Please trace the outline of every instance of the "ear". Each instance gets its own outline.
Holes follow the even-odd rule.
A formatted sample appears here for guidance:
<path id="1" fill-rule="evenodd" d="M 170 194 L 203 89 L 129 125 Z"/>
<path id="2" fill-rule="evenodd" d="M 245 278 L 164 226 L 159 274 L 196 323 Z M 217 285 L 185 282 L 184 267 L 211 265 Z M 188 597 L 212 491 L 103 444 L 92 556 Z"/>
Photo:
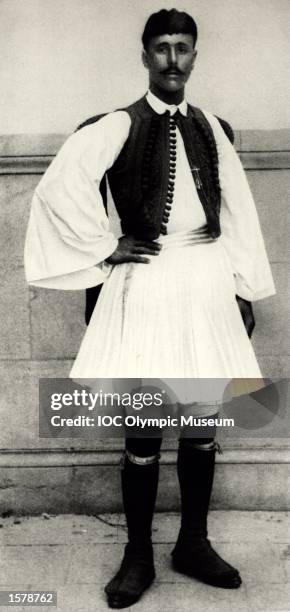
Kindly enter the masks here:
<path id="1" fill-rule="evenodd" d="M 192 70 L 194 67 L 197 55 L 197 50 L 195 50 L 193 51 L 192 62 Z"/>
<path id="2" fill-rule="evenodd" d="M 145 68 L 147 69 L 149 68 L 148 55 L 145 49 L 143 49 L 142 52 L 142 61 Z"/>

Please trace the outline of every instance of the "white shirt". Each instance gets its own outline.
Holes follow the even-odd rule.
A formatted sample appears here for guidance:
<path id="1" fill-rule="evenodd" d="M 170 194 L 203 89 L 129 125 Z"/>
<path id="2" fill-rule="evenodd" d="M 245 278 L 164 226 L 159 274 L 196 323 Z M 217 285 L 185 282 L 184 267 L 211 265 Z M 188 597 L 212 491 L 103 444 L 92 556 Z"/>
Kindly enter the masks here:
<path id="1" fill-rule="evenodd" d="M 50 165 L 36 189 L 33 197 L 25 247 L 25 266 L 27 281 L 32 285 L 57 289 L 82 289 L 100 284 L 106 279 L 107 269 L 102 263 L 117 248 L 117 239 L 111 231 L 99 189 L 101 180 L 107 170 L 113 165 L 128 137 L 131 123 L 129 115 L 123 110 L 109 114 L 95 123 L 88 125 L 68 138 Z M 221 214 L 221 238 L 228 253 L 236 282 L 237 294 L 251 301 L 275 294 L 275 290 L 255 207 L 245 174 L 238 156 L 216 118 L 208 112 L 203 111 L 212 128 L 216 141 L 219 163 L 219 176 L 222 193 Z M 181 135 L 177 129 L 177 164 L 173 204 L 168 225 L 168 232 L 178 231 L 185 222 L 188 229 L 205 225 L 205 216 L 192 178 Z M 175 112 L 176 107 L 166 105 L 150 92 L 146 98 L 156 112 Z M 187 112 L 187 105 L 184 100 L 179 106 L 180 112 Z"/>

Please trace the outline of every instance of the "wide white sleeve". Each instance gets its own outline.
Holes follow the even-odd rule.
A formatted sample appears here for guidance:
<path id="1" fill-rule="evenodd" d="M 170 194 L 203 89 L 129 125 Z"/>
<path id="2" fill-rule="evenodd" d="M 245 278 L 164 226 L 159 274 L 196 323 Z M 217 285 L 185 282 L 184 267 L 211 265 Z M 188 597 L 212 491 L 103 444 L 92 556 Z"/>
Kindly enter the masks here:
<path id="1" fill-rule="evenodd" d="M 218 120 L 211 113 L 204 112 L 213 130 L 217 146 L 219 166 L 219 175 L 221 190 L 221 210 L 220 214 L 221 232 L 221 237 L 230 261 L 235 279 L 237 295 L 249 301 L 255 301 L 275 294 L 275 288 L 255 205 L 243 167 L 237 153 L 225 134 Z"/>
<path id="2" fill-rule="evenodd" d="M 82 289 L 98 285 L 104 281 L 111 267 L 103 261 L 113 253 L 117 245 L 117 239 L 110 230 L 107 216 L 99 189 L 101 179 L 117 158 L 128 136 L 130 127 L 130 118 L 126 112 L 120 111 L 110 114 L 70 136 L 58 153 L 43 176 L 34 193 L 26 237 L 24 258 L 26 278 L 29 284 L 44 287 L 58 289 Z"/>

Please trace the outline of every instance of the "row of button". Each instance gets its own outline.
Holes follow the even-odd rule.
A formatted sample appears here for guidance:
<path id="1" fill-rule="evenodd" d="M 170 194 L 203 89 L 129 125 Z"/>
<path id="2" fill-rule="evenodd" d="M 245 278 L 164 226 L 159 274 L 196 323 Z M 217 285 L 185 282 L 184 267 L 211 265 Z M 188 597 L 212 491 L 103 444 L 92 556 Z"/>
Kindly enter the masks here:
<path id="1" fill-rule="evenodd" d="M 166 202 L 165 209 L 164 210 L 161 228 L 161 234 L 167 234 L 167 229 L 166 225 L 168 222 L 172 205 L 174 195 L 174 191 L 176 172 L 177 141 L 176 132 L 176 124 L 173 116 L 171 116 L 169 120 L 169 175 L 167 191 Z"/>

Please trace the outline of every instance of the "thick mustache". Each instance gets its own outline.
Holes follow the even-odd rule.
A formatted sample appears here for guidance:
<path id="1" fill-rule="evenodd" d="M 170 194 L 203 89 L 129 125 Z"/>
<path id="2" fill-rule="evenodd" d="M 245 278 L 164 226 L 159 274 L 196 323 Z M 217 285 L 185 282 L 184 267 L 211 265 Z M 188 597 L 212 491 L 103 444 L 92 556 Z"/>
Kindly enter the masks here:
<path id="1" fill-rule="evenodd" d="M 182 75 L 183 73 L 182 71 L 176 68 L 172 68 L 174 67 L 170 68 L 169 68 L 163 71 L 162 70 L 162 74 L 166 75 L 171 74 L 173 73 L 178 75 Z"/>

